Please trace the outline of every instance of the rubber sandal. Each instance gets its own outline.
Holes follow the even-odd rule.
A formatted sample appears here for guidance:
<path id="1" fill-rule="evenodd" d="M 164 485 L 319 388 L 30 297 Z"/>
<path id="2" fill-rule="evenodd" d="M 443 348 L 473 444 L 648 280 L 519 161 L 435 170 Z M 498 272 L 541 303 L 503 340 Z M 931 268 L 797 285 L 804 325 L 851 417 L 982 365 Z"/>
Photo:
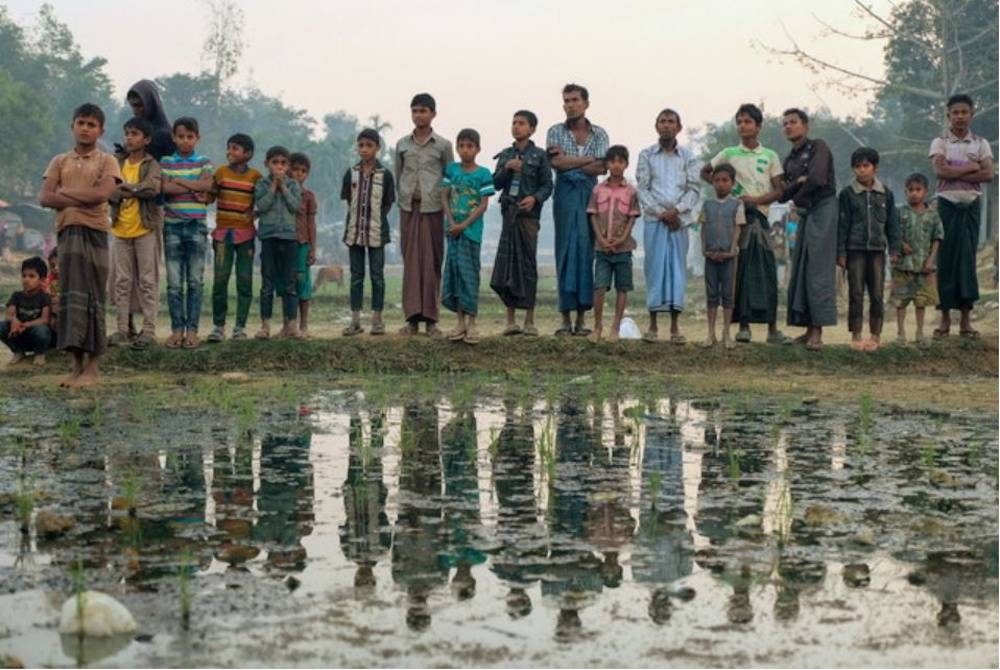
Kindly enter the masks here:
<path id="1" fill-rule="evenodd" d="M 370 332 L 371 335 L 381 335 L 385 334 L 385 325 L 381 322 L 376 322 L 371 325 Z"/>
<path id="2" fill-rule="evenodd" d="M 479 333 L 477 329 L 469 329 L 465 331 L 463 341 L 467 344 L 474 345 L 480 343 L 480 338 Z"/>
<path id="3" fill-rule="evenodd" d="M 521 328 L 515 324 L 506 327 L 502 333 L 503 336 L 513 336 L 521 334 L 523 332 Z"/>
<path id="4" fill-rule="evenodd" d="M 980 332 L 974 329 L 970 329 L 968 330 L 960 331 L 960 336 L 967 339 L 978 340 L 981 336 Z"/>
<path id="5" fill-rule="evenodd" d="M 527 326 L 522 329 L 522 334 L 527 337 L 538 337 L 539 333 L 538 329 L 534 326 Z"/>
<path id="6" fill-rule="evenodd" d="M 581 337 L 586 337 L 590 335 L 593 331 L 588 328 L 584 327 L 582 328 L 574 328 L 572 332 L 572 336 Z"/>
<path id="7" fill-rule="evenodd" d="M 950 336 L 950 329 L 943 329 L 937 328 L 932 331 L 932 336 L 934 340 L 942 340 Z"/>
<path id="8" fill-rule="evenodd" d="M 460 341 L 464 339 L 468 331 L 464 328 L 457 327 L 447 332 L 446 336 L 448 340 L 455 341 Z"/>
<path id="9" fill-rule="evenodd" d="M 683 335 L 677 334 L 673 334 L 675 335 L 671 335 L 670 340 L 671 343 L 677 345 L 682 345 L 686 343 L 686 339 Z"/>
<path id="10" fill-rule="evenodd" d="M 565 337 L 570 336 L 574 333 L 571 328 L 566 326 L 562 326 L 554 332 L 554 336 L 559 337 Z"/>
<path id="11" fill-rule="evenodd" d="M 169 336 L 168 336 L 164 343 L 165 347 L 172 349 L 180 348 L 182 346 L 184 339 L 184 335 L 179 332 L 174 332 Z"/>
<path id="12" fill-rule="evenodd" d="M 183 342 L 183 347 L 186 349 L 196 349 L 200 346 L 201 342 L 197 334 L 198 333 L 188 333 Z"/>
<path id="13" fill-rule="evenodd" d="M 642 341 L 650 343 L 654 343 L 658 341 L 658 333 L 653 331 L 648 331 L 642 334 Z"/>
<path id="14" fill-rule="evenodd" d="M 348 337 L 356 335 L 363 333 L 363 329 L 359 323 L 352 323 L 348 326 L 342 330 L 342 335 Z"/>

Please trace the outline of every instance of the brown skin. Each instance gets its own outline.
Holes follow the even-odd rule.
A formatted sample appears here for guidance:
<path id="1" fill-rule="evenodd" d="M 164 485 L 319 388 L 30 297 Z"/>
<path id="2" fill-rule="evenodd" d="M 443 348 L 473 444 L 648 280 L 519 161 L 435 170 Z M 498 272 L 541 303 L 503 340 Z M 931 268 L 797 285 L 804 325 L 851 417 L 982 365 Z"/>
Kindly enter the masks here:
<path id="1" fill-rule="evenodd" d="M 358 139 L 357 145 L 357 149 L 361 162 L 361 170 L 365 175 L 369 174 L 374 170 L 377 157 L 380 147 L 378 143 L 366 138 Z M 382 319 L 381 312 L 373 312 L 372 319 L 373 324 L 381 323 Z M 352 322 L 360 326 L 360 311 L 352 312 Z"/>
<path id="2" fill-rule="evenodd" d="M 726 198 L 731 192 L 734 186 L 734 182 L 728 173 L 719 171 L 713 174 L 712 183 L 717 197 L 721 199 Z M 740 235 L 733 235 L 731 247 L 728 252 L 711 251 L 703 250 L 705 257 L 710 260 L 718 262 L 738 258 L 738 254 Z M 718 306 L 707 307 L 708 335 L 704 344 L 707 348 L 718 343 L 715 326 L 717 321 Z M 732 319 L 732 308 L 723 308 L 723 343 L 726 348 L 732 348 L 733 344 L 730 338 L 730 327 Z"/>
<path id="3" fill-rule="evenodd" d="M 411 108 L 411 119 L 414 125 L 413 137 L 419 143 L 421 143 L 431 136 L 433 130 L 431 125 L 433 120 L 436 116 L 436 112 L 425 106 L 415 106 Z"/>
<path id="4" fill-rule="evenodd" d="M 959 179 L 970 182 L 991 182 L 995 173 L 992 159 L 986 158 L 979 162 L 970 162 L 965 165 L 949 166 L 944 156 L 937 155 L 932 158 L 932 165 L 935 175 L 941 179 Z M 948 119 L 951 132 L 958 137 L 965 137 L 968 133 L 975 112 L 967 103 L 955 103 L 948 110 Z M 960 310 L 960 333 L 979 334 L 971 325 L 971 309 L 964 308 Z M 936 332 L 946 335 L 950 333 L 951 321 L 950 310 L 941 310 L 941 320 Z"/>
<path id="5" fill-rule="evenodd" d="M 308 331 L 308 320 L 310 304 L 311 300 L 299 300 L 299 332 L 303 337 L 307 335 Z M 309 175 L 309 168 L 304 164 L 297 163 L 290 166 L 290 176 L 304 188 L 307 179 Z M 311 266 L 315 264 L 316 260 L 316 253 L 315 244 L 311 244 L 307 260 L 307 266 Z M 315 241 L 315 221 L 312 221 L 312 233 L 311 238 Z"/>
<path id="6" fill-rule="evenodd" d="M 623 243 L 630 236 L 636 217 L 629 217 L 627 223 L 615 236 L 609 227 L 602 236 L 599 227 L 597 214 L 592 214 L 590 218 L 598 249 L 607 252 L 613 252 L 614 248 Z M 594 296 L 594 311 L 595 325 L 593 333 L 589 337 L 590 341 L 598 342 L 602 339 L 603 325 L 603 311 L 606 291 L 595 287 Z M 611 342 L 617 342 L 619 338 L 619 329 L 627 304 L 627 292 L 619 290 L 616 294 L 615 312 L 609 335 L 607 339 Z M 609 172 L 608 182 L 620 184 L 624 182 L 624 172 L 628 165 L 628 161 L 620 157 L 615 157 L 606 162 Z"/>
<path id="7" fill-rule="evenodd" d="M 906 185 L 906 192 L 907 202 L 911 209 L 919 213 L 926 211 L 927 189 L 918 182 L 912 182 Z M 919 272 L 930 275 L 936 273 L 936 257 L 940 243 L 939 240 L 933 240 L 926 261 Z M 920 342 L 924 340 L 923 328 L 925 319 L 925 307 L 914 306 L 917 333 L 916 334 L 917 341 Z M 906 336 L 905 329 L 906 307 L 899 307 L 897 311 L 897 328 L 898 338 L 905 340 Z M 902 255 L 907 256 L 913 253 L 912 247 L 904 241 L 902 245 Z"/>
<path id="8" fill-rule="evenodd" d="M 211 174 L 206 174 L 197 180 L 175 179 L 164 176 L 162 182 L 164 195 L 178 195 L 188 193 L 195 193 L 197 199 L 201 202 L 208 202 L 210 193 L 214 187 L 214 182 Z M 193 153 L 199 140 L 199 134 L 179 125 L 173 132 L 173 137 L 178 153 L 182 156 L 187 156 Z"/>
<path id="9" fill-rule="evenodd" d="M 81 205 L 92 205 L 107 202 L 115 192 L 117 184 L 113 177 L 106 176 L 92 187 L 71 189 L 58 187 L 52 180 L 45 180 L 39 200 L 41 206 L 56 209 Z M 99 356 L 85 354 L 79 351 L 73 351 L 73 367 L 71 373 L 59 383 L 62 388 L 86 388 L 94 386 L 99 380 Z M 73 120 L 72 128 L 75 144 L 74 150 L 81 155 L 93 151 L 99 138 L 103 135 L 104 129 L 99 120 L 93 117 L 78 117 Z"/>
<path id="10" fill-rule="evenodd" d="M 6 318 L 10 324 L 10 335 L 15 336 L 20 334 L 26 330 L 35 326 L 44 325 L 48 325 L 50 320 L 50 307 L 44 307 L 39 318 L 29 321 L 22 322 L 17 319 L 17 313 L 14 305 L 9 305 L 6 310 Z M 41 290 L 41 279 L 38 274 L 34 269 L 30 269 L 22 271 L 22 290 L 29 295 L 33 295 Z"/>
<path id="11" fill-rule="evenodd" d="M 265 163 L 273 179 L 269 189 L 273 193 L 280 191 L 287 194 L 288 190 L 287 182 L 290 177 L 289 172 L 290 166 L 289 159 L 283 155 L 275 155 Z M 285 321 L 278 337 L 285 337 L 296 338 L 301 336 L 296 323 L 292 321 Z M 262 320 L 259 334 L 270 335 L 270 320 Z"/>
<path id="12" fill-rule="evenodd" d="M 659 146 L 669 153 L 677 150 L 677 137 L 683 128 L 679 118 L 675 114 L 667 113 L 661 113 L 653 124 L 659 139 Z M 679 211 L 672 207 L 668 207 L 657 218 L 665 224 L 672 231 L 678 230 L 681 226 Z M 673 309 L 670 313 L 670 331 L 672 336 L 679 335 L 679 320 L 680 312 Z M 647 332 L 654 334 L 658 332 L 658 312 L 649 312 L 649 325 Z"/>
<path id="13" fill-rule="evenodd" d="M 585 116 L 586 111 L 589 107 L 589 100 L 585 101 L 577 90 L 563 94 L 563 108 L 566 115 L 566 122 L 569 126 L 577 143 L 581 145 L 586 143 L 591 132 Z M 592 176 L 599 176 L 607 173 L 603 160 L 584 156 L 565 156 L 559 147 L 548 147 L 551 166 L 560 172 L 577 168 Z"/>

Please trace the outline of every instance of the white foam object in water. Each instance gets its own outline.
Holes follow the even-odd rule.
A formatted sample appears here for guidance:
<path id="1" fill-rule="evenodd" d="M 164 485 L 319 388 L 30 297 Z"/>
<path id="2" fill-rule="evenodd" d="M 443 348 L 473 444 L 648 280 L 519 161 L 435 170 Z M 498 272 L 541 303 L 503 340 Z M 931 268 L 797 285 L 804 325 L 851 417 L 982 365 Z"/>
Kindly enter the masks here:
<path id="1" fill-rule="evenodd" d="M 76 595 L 71 596 L 62 605 L 59 633 L 78 635 L 82 632 L 85 636 L 98 637 L 106 637 L 121 634 L 133 633 L 139 629 L 133 616 L 124 605 L 109 595 L 95 591 L 86 591 L 79 596 L 83 599 L 82 610 L 82 623 Z"/>
<path id="2" fill-rule="evenodd" d="M 622 339 L 641 339 L 641 333 L 637 324 L 629 317 L 623 317 L 619 329 L 619 337 Z"/>

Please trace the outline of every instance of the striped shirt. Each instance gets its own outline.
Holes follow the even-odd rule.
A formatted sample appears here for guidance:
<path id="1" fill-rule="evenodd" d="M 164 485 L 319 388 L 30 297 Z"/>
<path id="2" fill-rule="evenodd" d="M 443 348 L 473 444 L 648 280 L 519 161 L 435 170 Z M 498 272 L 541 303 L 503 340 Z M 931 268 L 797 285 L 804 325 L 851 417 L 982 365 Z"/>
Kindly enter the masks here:
<path id="1" fill-rule="evenodd" d="M 206 175 L 212 175 L 212 164 L 208 158 L 194 153 L 187 156 L 182 156 L 176 152 L 169 156 L 164 156 L 161 160 L 161 167 L 164 180 L 168 179 L 197 181 Z M 191 220 L 203 222 L 206 218 L 207 206 L 205 202 L 198 202 L 194 193 L 189 192 L 175 195 L 165 195 L 164 201 L 164 221 L 168 224 Z"/>
<path id="2" fill-rule="evenodd" d="M 262 174 L 254 168 L 249 167 L 241 173 L 226 165 L 217 169 L 213 178 L 217 200 L 216 227 L 213 233 L 213 240 L 223 241 L 231 230 L 233 244 L 240 244 L 254 238 L 254 187 L 257 181 L 262 178 Z"/>
<path id="3" fill-rule="evenodd" d="M 586 124 L 590 132 L 584 145 L 579 145 L 569 126 L 564 122 L 552 126 L 547 130 L 546 143 L 546 148 L 558 147 L 562 150 L 564 155 L 580 157 L 587 156 L 603 161 L 609 147 L 610 142 L 607 132 L 602 128 L 585 119 Z"/>

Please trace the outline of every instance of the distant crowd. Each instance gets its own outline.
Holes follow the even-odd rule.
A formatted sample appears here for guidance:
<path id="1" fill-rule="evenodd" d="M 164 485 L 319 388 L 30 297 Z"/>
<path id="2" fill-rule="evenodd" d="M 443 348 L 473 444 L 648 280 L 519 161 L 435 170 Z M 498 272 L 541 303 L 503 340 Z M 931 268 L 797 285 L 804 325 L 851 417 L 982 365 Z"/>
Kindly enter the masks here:
<path id="1" fill-rule="evenodd" d="M 750 324 L 767 324 L 767 343 L 823 348 L 823 329 L 837 322 L 836 267 L 846 269 L 849 298 L 848 323 L 855 349 L 872 350 L 881 346 L 886 258 L 892 270 L 891 303 L 897 308 L 898 340 L 905 343 L 905 311 L 912 302 L 916 313 L 916 342 L 925 343 L 924 310 L 937 306 L 941 316 L 933 338 L 947 337 L 952 331 L 951 311 L 960 310 L 959 335 L 976 338 L 969 315 L 979 295 L 976 274 L 981 185 L 994 177 L 990 144 L 970 131 L 975 102 L 967 95 L 953 95 L 946 103 L 949 131 L 930 142 L 929 157 L 936 184 L 933 202 L 928 178 L 919 172 L 906 178 L 904 207 L 878 178 L 879 152 L 863 146 L 850 156 L 854 179 L 837 193 L 832 153 L 824 140 L 810 137 L 808 114 L 795 107 L 784 112 L 781 123 L 791 147 L 784 160 L 757 140 L 764 117 L 757 105 L 742 104 L 734 116 L 741 143 L 721 151 L 704 166 L 689 148 L 678 144 L 682 116 L 669 107 L 655 115 L 656 142 L 638 153 L 635 185 L 624 177 L 632 154 L 586 117 L 590 95 L 584 86 L 569 84 L 561 91 L 566 120 L 548 129 L 543 149 L 532 141 L 539 119 L 528 109 L 514 112 L 511 127 L 513 143 L 496 155 L 493 171 L 476 163 L 482 141 L 476 129 L 462 129 L 453 144 L 433 130 L 437 102 L 429 93 L 416 94 L 409 103 L 414 130 L 396 142 L 394 166 L 378 161 L 384 141 L 375 129 L 363 129 L 357 137 L 358 161 L 345 172 L 339 190 L 347 208 L 343 239 L 349 250 L 351 320 L 342 335 L 361 335 L 365 272 L 370 281 L 370 335 L 383 335 L 385 245 L 390 241 L 388 213 L 398 205 L 403 266 L 401 335 L 415 335 L 422 322 L 428 335 L 476 345 L 483 215 L 492 196 L 498 193 L 503 225 L 489 285 L 507 308 L 505 336 L 538 336 L 534 315 L 538 275 L 536 252 L 542 207 L 552 199 L 560 324 L 554 335 L 616 341 L 633 283 L 634 225 L 641 218 L 648 322 L 643 340 L 658 341 L 660 313 L 670 314 L 669 342 L 681 344 L 691 226 L 700 228 L 708 320 L 707 346 L 751 341 Z M 259 327 L 253 337 L 307 337 L 316 247 L 317 198 L 306 185 L 312 167 L 308 156 L 277 145 L 264 151 L 264 172 L 251 166 L 257 150 L 253 138 L 239 131 L 226 141 L 226 165 L 216 168 L 199 150 L 199 121 L 187 116 L 168 121 L 155 84 L 143 79 L 127 92 L 133 112 L 114 156 L 97 148 L 106 128 L 104 111 L 90 103 L 77 107 L 72 118 L 73 148 L 53 158 L 45 171 L 40 204 L 55 211 L 56 249 L 22 263 L 22 289 L 9 298 L 0 337 L 14 353 L 12 365 L 30 356 L 38 366 L 51 346 L 72 353 L 73 367 L 63 387 L 87 387 L 97 383 L 100 359 L 109 345 L 147 349 L 156 343 L 160 266 L 165 263 L 171 329 L 165 347 L 199 348 L 204 262 L 209 239 L 213 250 L 212 327 L 206 342 L 225 340 L 230 280 L 234 272 L 237 298 L 230 339 L 245 339 L 253 294 L 254 255 L 260 246 Z M 795 341 L 778 330 L 778 281 L 767 207 L 788 201 L 796 235 L 787 290 L 787 325 L 806 329 Z M 439 328 L 440 304 L 457 315 L 456 325 L 445 333 Z M 105 315 L 109 291 L 117 318 L 113 333 L 106 334 Z M 615 288 L 613 316 L 605 329 L 605 294 Z M 281 302 L 281 329 L 271 329 L 275 294 Z M 205 217 L 210 205 L 216 206 L 215 228 L 209 233 Z M 864 294 L 868 293 L 868 339 L 864 339 Z M 711 183 L 713 196 L 702 198 L 702 182 Z"/>

